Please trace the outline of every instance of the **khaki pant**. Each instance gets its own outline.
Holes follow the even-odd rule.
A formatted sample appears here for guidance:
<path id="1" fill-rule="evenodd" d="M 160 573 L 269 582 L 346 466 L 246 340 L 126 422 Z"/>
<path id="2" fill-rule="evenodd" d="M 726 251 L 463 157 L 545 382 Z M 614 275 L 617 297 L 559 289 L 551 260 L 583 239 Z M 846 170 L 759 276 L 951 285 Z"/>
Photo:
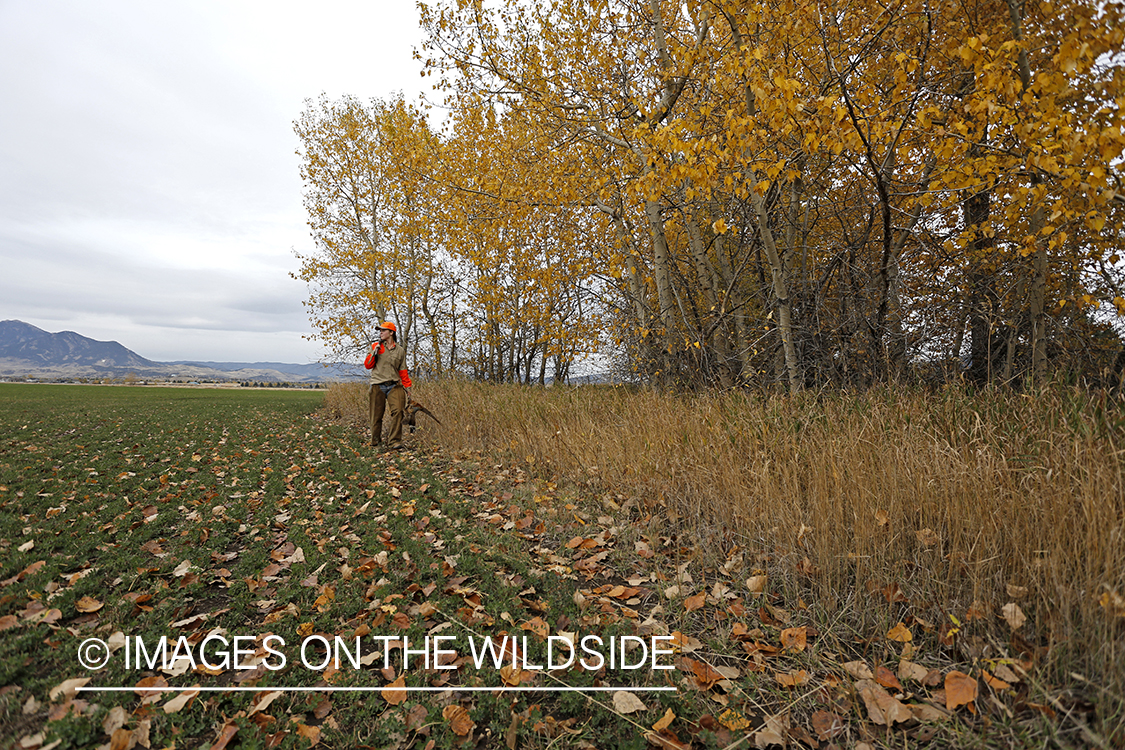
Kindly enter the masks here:
<path id="1" fill-rule="evenodd" d="M 402 441 L 402 421 L 405 408 L 406 393 L 404 388 L 400 385 L 396 385 L 387 397 L 377 385 L 371 384 L 369 392 L 369 403 L 370 445 L 379 445 L 382 441 L 382 422 L 387 403 L 390 405 L 390 420 L 388 442 L 393 445 Z"/>

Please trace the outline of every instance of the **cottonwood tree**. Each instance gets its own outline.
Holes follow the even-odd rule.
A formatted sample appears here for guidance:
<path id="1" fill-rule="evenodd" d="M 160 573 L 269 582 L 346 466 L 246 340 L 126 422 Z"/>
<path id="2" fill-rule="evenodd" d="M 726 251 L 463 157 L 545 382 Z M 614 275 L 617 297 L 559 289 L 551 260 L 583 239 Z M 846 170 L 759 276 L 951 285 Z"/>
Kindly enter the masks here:
<path id="1" fill-rule="evenodd" d="M 576 355 L 572 342 L 609 326 L 636 374 L 655 383 L 781 383 L 791 391 L 815 383 L 867 384 L 939 365 L 984 381 L 1046 375 L 1050 364 L 1107 329 L 1091 317 L 1096 310 L 1125 309 L 1117 266 L 1125 200 L 1120 196 L 1122 132 L 1121 8 L 1083 0 L 1049 3 L 855 0 L 846 4 L 821 0 L 496 0 L 441 0 L 420 5 L 428 69 L 440 74 L 452 126 L 422 151 L 407 147 L 422 130 L 375 129 L 405 177 L 388 186 L 375 166 L 365 181 L 382 186 L 395 210 L 368 225 L 351 213 L 310 208 L 328 249 L 386 241 L 375 226 L 404 230 L 424 255 L 449 258 L 429 327 L 433 341 L 454 331 L 471 336 L 471 352 L 453 342 L 442 359 L 489 379 L 543 380 L 549 358 L 561 368 Z M 368 305 L 406 304 L 417 292 L 381 297 L 374 274 Z M 575 320 L 598 322 L 582 337 L 567 334 Z M 414 205 L 428 229 L 408 223 Z M 367 267 L 350 276 L 362 291 Z M 337 162 L 362 164 L 362 150 Z M 333 268 L 354 268 L 343 254 Z"/>
<path id="2" fill-rule="evenodd" d="M 316 251 L 297 255 L 302 265 L 296 276 L 310 285 L 310 298 L 305 303 L 320 338 L 334 356 L 354 357 L 376 338 L 376 328 L 382 321 L 393 317 L 400 327 L 400 340 L 413 340 L 414 367 L 440 371 L 442 364 L 443 323 L 438 299 L 448 292 L 449 281 L 433 236 L 432 218 L 441 208 L 429 184 L 437 142 L 422 113 L 408 106 L 401 97 L 365 104 L 350 95 L 337 101 L 323 96 L 316 103 L 310 102 L 293 127 L 301 141 L 301 176 L 305 185 L 304 202 Z M 425 322 L 416 336 L 417 320 Z"/>

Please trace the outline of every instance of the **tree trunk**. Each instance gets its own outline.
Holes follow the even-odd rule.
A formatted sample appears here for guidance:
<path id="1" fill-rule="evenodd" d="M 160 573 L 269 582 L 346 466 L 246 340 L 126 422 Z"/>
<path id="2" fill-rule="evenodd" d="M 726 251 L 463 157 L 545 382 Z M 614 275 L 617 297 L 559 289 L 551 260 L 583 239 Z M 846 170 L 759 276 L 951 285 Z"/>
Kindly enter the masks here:
<path id="1" fill-rule="evenodd" d="M 1047 366 L 1046 347 L 1047 342 L 1045 304 L 1047 259 L 1046 247 L 1041 234 L 1045 221 L 1041 198 L 1035 189 L 1043 182 L 1038 173 L 1033 172 L 1031 178 L 1031 192 L 1030 199 L 1034 204 L 1030 218 L 1029 225 L 1035 244 L 1029 293 L 1029 309 L 1031 320 L 1031 367 L 1034 379 L 1041 383 L 1045 379 Z M 1031 87 L 1031 73 L 1026 49 L 1021 47 L 1018 56 L 1018 68 L 1023 92 L 1029 91 Z M 1023 40 L 1021 12 L 1016 0 L 1007 0 L 1014 39 L 1018 42 Z"/>

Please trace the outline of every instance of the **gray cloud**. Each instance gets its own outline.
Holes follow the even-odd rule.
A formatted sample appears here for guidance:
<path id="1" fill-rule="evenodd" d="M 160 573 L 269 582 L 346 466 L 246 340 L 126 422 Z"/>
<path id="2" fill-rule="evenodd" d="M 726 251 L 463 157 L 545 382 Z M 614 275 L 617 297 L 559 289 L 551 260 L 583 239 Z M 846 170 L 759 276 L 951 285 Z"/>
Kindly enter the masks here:
<path id="1" fill-rule="evenodd" d="M 309 251 L 292 126 L 306 99 L 327 91 L 330 95 L 385 96 L 394 90 L 419 91 L 420 80 L 409 50 L 418 33 L 413 3 L 323 2 L 318 5 L 216 1 L 157 3 L 128 0 L 54 0 L 46 3 L 0 3 L 0 102 L 0 314 L 54 330 L 69 329 L 99 339 L 115 339 L 151 359 L 310 361 L 318 354 L 304 309 L 305 288 L 287 274 L 298 266 L 291 249 Z"/>

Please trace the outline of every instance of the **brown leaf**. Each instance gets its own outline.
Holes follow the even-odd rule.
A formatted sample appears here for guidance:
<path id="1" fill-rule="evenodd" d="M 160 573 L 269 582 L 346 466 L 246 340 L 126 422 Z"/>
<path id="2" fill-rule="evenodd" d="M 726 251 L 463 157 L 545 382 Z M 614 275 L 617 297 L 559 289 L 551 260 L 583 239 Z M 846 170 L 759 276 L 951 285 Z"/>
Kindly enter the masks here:
<path id="1" fill-rule="evenodd" d="M 946 708 L 953 712 L 957 707 L 971 703 L 976 699 L 978 691 L 977 680 L 964 673 L 955 670 L 948 673 L 945 677 L 944 685 L 946 697 Z"/>
<path id="2" fill-rule="evenodd" d="M 900 622 L 888 632 L 886 637 L 890 640 L 904 643 L 912 641 L 913 637 L 911 631 L 901 622 Z"/>
<path id="3" fill-rule="evenodd" d="M 613 695 L 613 702 L 615 710 L 622 714 L 629 714 L 634 712 L 647 710 L 647 706 L 634 694 L 628 691 L 616 691 Z"/>
<path id="4" fill-rule="evenodd" d="M 89 596 L 82 596 L 76 603 L 76 608 L 79 612 L 86 613 L 90 613 L 100 610 L 104 605 L 103 603 Z"/>
<path id="5" fill-rule="evenodd" d="M 49 700 L 54 701 L 61 697 L 68 699 L 72 699 L 76 694 L 78 688 L 87 684 L 91 678 L 74 678 L 63 682 L 52 688 L 49 692 Z"/>
<path id="6" fill-rule="evenodd" d="M 863 660 L 849 661 L 843 665 L 848 674 L 858 680 L 873 679 L 874 675 L 869 666 Z"/>
<path id="7" fill-rule="evenodd" d="M 111 736 L 119 729 L 125 725 L 127 719 L 127 715 L 124 708 L 117 706 L 109 711 L 102 723 L 103 730 L 106 734 Z"/>
<path id="8" fill-rule="evenodd" d="M 1017 603 L 1011 602 L 1002 607 L 1002 614 L 1009 627 L 1013 630 L 1017 630 L 1025 624 L 1027 617 Z"/>
<path id="9" fill-rule="evenodd" d="M 881 685 L 886 688 L 901 691 L 902 685 L 892 672 L 882 665 L 876 667 L 875 674 L 875 680 Z"/>
<path id="10" fill-rule="evenodd" d="M 500 669 L 500 674 L 502 682 L 512 687 L 517 687 L 523 682 L 533 680 L 533 676 L 530 671 L 522 670 L 517 666 L 511 664 L 507 664 Z"/>
<path id="11" fill-rule="evenodd" d="M 180 692 L 166 703 L 162 708 L 166 714 L 170 714 L 178 712 L 190 704 L 190 703 L 199 693 L 199 685 L 194 685 L 192 689 L 184 690 Z"/>
<path id="12" fill-rule="evenodd" d="M 669 708 L 663 716 L 652 727 L 653 731 L 658 732 L 656 733 L 662 732 L 673 722 L 677 715 Z"/>
<path id="13" fill-rule="evenodd" d="M 889 694 L 883 687 L 871 680 L 861 680 L 856 683 L 857 690 L 863 699 L 871 721 L 877 724 L 890 727 L 895 723 L 910 721 L 914 716 L 907 707 Z"/>
<path id="14" fill-rule="evenodd" d="M 995 676 L 1011 684 L 1017 683 L 1021 681 L 1019 676 L 1009 667 L 1005 664 L 1001 663 L 996 665 L 994 670 Z"/>
<path id="15" fill-rule="evenodd" d="M 550 628 L 547 622 L 538 616 L 524 622 L 519 626 L 524 630 L 530 631 L 542 639 L 546 639 L 549 634 Z"/>
<path id="16" fill-rule="evenodd" d="M 762 594 L 765 592 L 768 582 L 768 575 L 755 575 L 747 579 L 746 584 L 750 594 Z"/>
<path id="17" fill-rule="evenodd" d="M 109 746 L 109 750 L 128 750 L 132 747 L 133 733 L 131 730 L 122 727 L 115 730 L 111 733 Z"/>
<path id="18" fill-rule="evenodd" d="M 18 625 L 18 618 L 14 615 L 6 615 L 0 618 L 0 632 L 9 629 Z"/>
<path id="19" fill-rule="evenodd" d="M 785 746 L 789 722 L 786 716 L 779 715 L 765 716 L 764 724 L 754 735 L 755 747 L 762 749 L 773 746 Z"/>
<path id="20" fill-rule="evenodd" d="M 886 600 L 890 603 L 900 603 L 909 601 L 897 582 L 892 582 L 883 587 L 880 591 Z"/>
<path id="21" fill-rule="evenodd" d="M 782 646 L 787 650 L 795 652 L 800 652 L 805 650 L 807 643 L 807 629 L 803 627 L 789 628 L 782 630 L 780 634 Z"/>
<path id="22" fill-rule="evenodd" d="M 644 734 L 644 739 L 651 745 L 664 750 L 690 750 L 690 745 L 683 744 L 678 739 L 666 733 L 658 734 L 650 731 Z"/>
<path id="23" fill-rule="evenodd" d="M 282 695 L 282 691 L 271 691 L 260 693 L 255 696 L 256 702 L 248 713 L 250 715 L 263 711 L 275 700 Z"/>
<path id="24" fill-rule="evenodd" d="M 926 668 L 916 663 L 904 659 L 899 662 L 898 674 L 899 680 L 911 680 L 920 682 L 924 680 L 929 672 Z"/>
<path id="25" fill-rule="evenodd" d="M 718 682 L 723 679 L 723 675 L 706 663 L 688 658 L 685 659 L 698 687 L 702 690 L 708 690 Z"/>
<path id="26" fill-rule="evenodd" d="M 995 676 L 984 670 L 982 670 L 982 675 L 984 680 L 992 689 L 997 691 L 1011 688 L 1011 684 Z"/>
<path id="27" fill-rule="evenodd" d="M 155 702 L 163 695 L 163 690 L 156 690 L 153 688 L 167 688 L 169 684 L 165 678 L 159 674 L 141 679 L 135 686 L 135 691 L 140 697 L 143 704 Z"/>
<path id="28" fill-rule="evenodd" d="M 40 560 L 29 565 L 16 576 L 14 581 L 21 581 L 25 578 L 33 575 L 46 565 L 46 560 Z"/>
<path id="29" fill-rule="evenodd" d="M 845 728 L 845 724 L 842 718 L 836 714 L 821 710 L 816 710 L 811 717 L 813 729 L 819 739 L 823 741 L 833 738 L 841 734 Z"/>
<path id="30" fill-rule="evenodd" d="M 380 691 L 382 696 L 390 705 L 399 705 L 407 699 L 409 693 L 405 690 L 397 689 L 396 688 L 405 688 L 405 675 L 402 674 L 396 679 Z"/>
<path id="31" fill-rule="evenodd" d="M 802 686 L 808 683 L 810 678 L 806 670 L 801 669 L 797 671 L 791 671 L 787 674 L 775 673 L 775 680 L 784 687 L 792 688 Z"/>
<path id="32" fill-rule="evenodd" d="M 679 631 L 673 631 L 669 645 L 676 651 L 686 653 L 691 653 L 698 650 L 703 646 L 702 642 Z"/>
<path id="33" fill-rule="evenodd" d="M 693 596 L 687 597 L 684 602 L 684 606 L 687 611 L 695 611 L 700 609 L 705 605 L 706 599 L 706 592 L 701 592 Z"/>
<path id="34" fill-rule="evenodd" d="M 238 732 L 238 724 L 230 720 L 224 725 L 216 742 L 212 745 L 210 750 L 224 750 Z"/>
<path id="35" fill-rule="evenodd" d="M 459 736 L 468 736 L 476 726 L 466 709 L 459 705 L 454 704 L 447 706 L 443 710 L 442 715 L 450 724 L 452 731 Z"/>
<path id="36" fill-rule="evenodd" d="M 314 746 L 318 744 L 320 739 L 321 731 L 319 726 L 311 726 L 301 723 L 296 723 L 296 731 L 298 735 L 310 741 L 310 746 Z"/>

